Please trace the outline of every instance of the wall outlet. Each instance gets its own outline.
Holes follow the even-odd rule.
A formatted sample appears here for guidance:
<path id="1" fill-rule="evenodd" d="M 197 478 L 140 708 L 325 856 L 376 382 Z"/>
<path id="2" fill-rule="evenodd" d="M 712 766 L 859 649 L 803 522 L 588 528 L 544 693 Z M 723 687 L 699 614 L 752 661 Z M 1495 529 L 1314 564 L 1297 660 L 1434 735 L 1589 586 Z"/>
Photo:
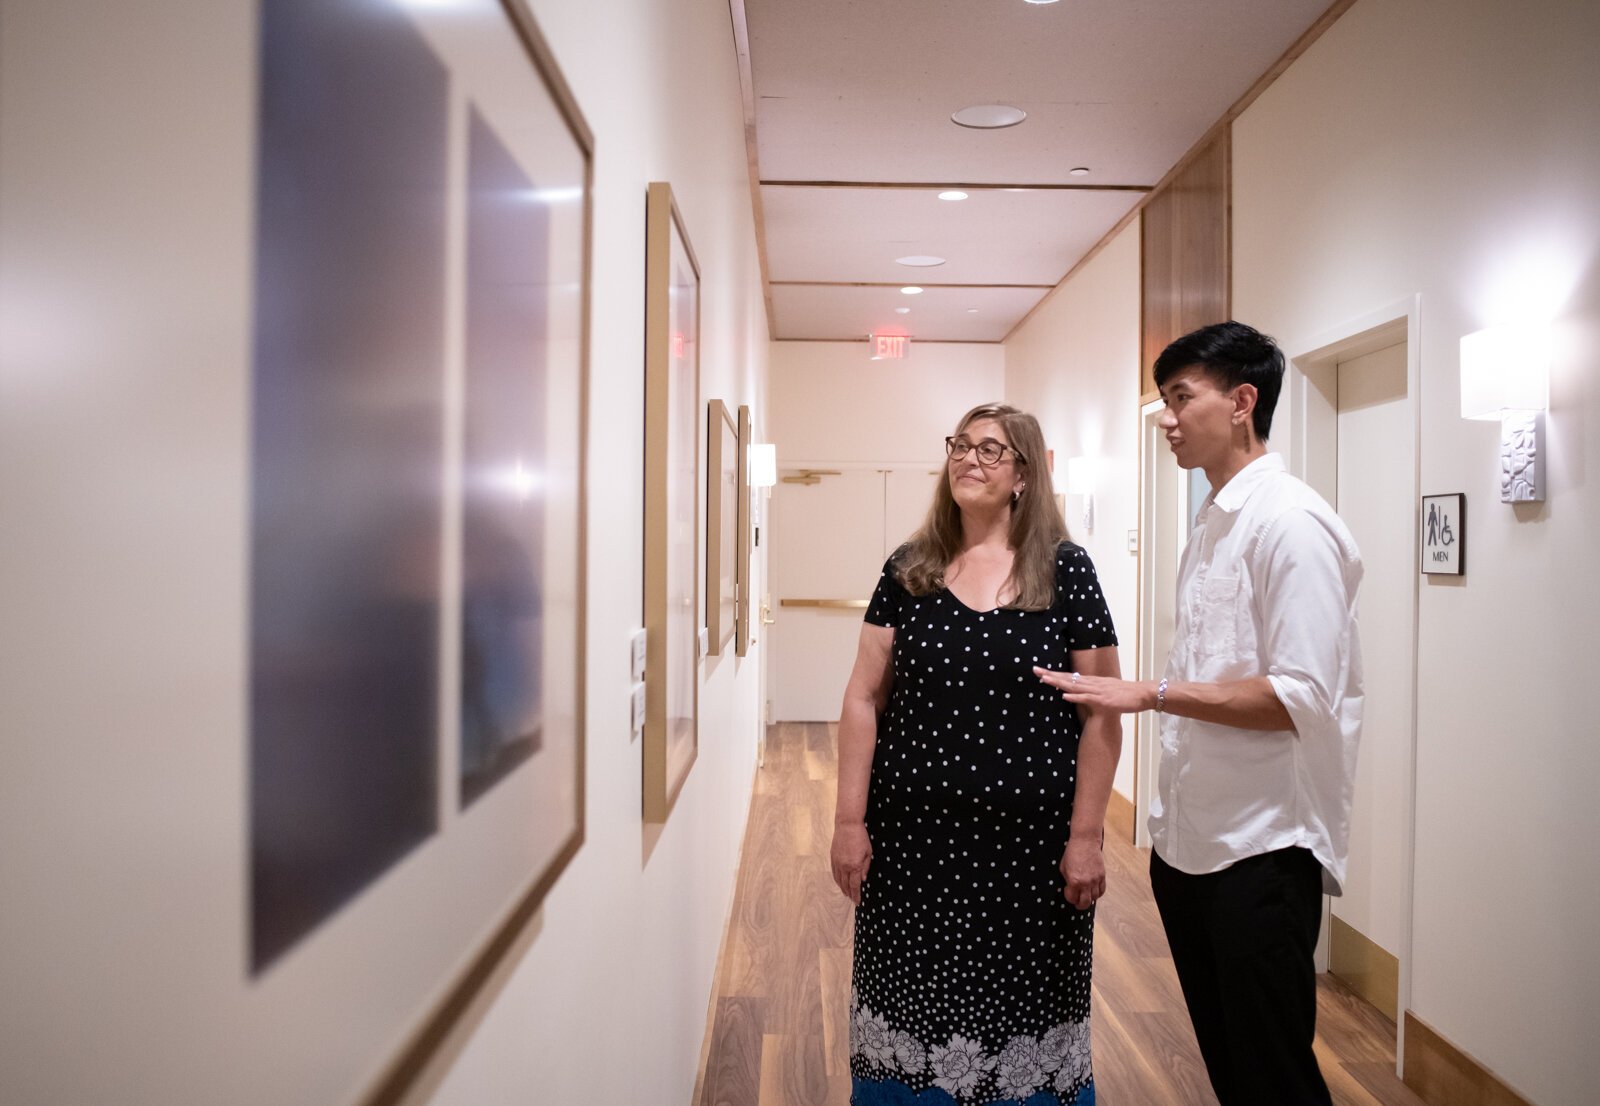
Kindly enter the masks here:
<path id="1" fill-rule="evenodd" d="M 631 658 L 630 671 L 630 680 L 637 681 L 644 679 L 647 660 L 647 647 L 648 635 L 646 629 L 641 628 L 633 632 L 630 641 Z"/>
<path id="2" fill-rule="evenodd" d="M 646 709 L 646 686 L 642 681 L 633 685 L 631 697 L 631 707 L 630 738 L 639 738 L 644 725 Z"/>

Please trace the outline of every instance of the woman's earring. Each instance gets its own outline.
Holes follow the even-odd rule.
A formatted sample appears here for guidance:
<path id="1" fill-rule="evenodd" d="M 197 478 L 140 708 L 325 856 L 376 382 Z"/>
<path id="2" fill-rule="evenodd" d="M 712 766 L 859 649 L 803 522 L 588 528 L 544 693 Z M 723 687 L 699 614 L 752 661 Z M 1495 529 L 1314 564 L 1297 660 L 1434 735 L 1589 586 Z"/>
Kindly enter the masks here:
<path id="1" fill-rule="evenodd" d="M 1011 498 L 1012 505 L 1014 505 L 1019 501 L 1020 497 L 1021 491 L 1025 489 L 1025 484 L 1023 487 L 1013 491 Z"/>

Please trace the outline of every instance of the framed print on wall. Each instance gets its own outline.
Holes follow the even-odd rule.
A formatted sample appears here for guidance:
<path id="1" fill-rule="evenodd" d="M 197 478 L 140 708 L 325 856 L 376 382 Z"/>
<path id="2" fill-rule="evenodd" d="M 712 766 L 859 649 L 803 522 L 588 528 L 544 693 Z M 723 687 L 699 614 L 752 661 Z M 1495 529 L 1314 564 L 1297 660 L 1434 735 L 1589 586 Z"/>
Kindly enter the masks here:
<path id="1" fill-rule="evenodd" d="M 347 0 L 262 0 L 260 17 L 252 365 L 246 818 L 241 987 L 260 1016 L 253 1039 L 294 1066 L 285 1075 L 303 1101 L 343 1101 L 354 1086 L 369 1105 L 397 1101 L 583 841 L 584 485 L 593 137 L 522 0 L 463 0 L 448 11 Z M 327 1024 L 342 1026 L 339 1048 L 327 1050 Z M 315 993 L 319 1018 L 305 1019 L 303 996 Z"/>
<path id="2" fill-rule="evenodd" d="M 1465 496 L 1462 492 L 1422 497 L 1419 542 L 1422 562 L 1421 571 L 1425 574 L 1452 575 L 1465 575 Z"/>
<path id="3" fill-rule="evenodd" d="M 736 522 L 738 535 L 736 546 L 737 568 L 736 590 L 737 600 L 735 619 L 736 656 L 745 656 L 754 640 L 751 597 L 752 583 L 752 498 L 755 492 L 750 480 L 749 452 L 752 441 L 752 423 L 750 407 L 742 404 L 738 409 L 738 451 L 736 480 L 737 514 Z"/>
<path id="4" fill-rule="evenodd" d="M 738 604 L 738 520 L 742 513 L 738 510 L 739 490 L 739 439 L 736 425 L 725 404 L 719 400 L 711 400 L 708 410 L 706 593 L 706 623 L 710 655 L 720 655 L 735 636 Z"/>
<path id="5" fill-rule="evenodd" d="M 698 446 L 701 421 L 699 393 L 699 346 L 700 270 L 669 184 L 650 183 L 647 194 L 645 384 L 645 624 L 647 632 L 646 711 L 643 739 L 643 811 L 646 822 L 664 822 L 669 815 L 698 752 L 699 522 Z"/>

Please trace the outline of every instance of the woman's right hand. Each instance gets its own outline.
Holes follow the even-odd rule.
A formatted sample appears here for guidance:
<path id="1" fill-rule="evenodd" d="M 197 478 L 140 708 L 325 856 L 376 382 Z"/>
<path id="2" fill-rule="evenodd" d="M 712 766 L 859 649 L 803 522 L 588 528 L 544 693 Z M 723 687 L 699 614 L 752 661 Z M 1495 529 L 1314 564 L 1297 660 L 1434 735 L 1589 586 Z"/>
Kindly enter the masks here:
<path id="1" fill-rule="evenodd" d="M 870 866 L 872 854 L 870 840 L 863 821 L 836 822 L 830 853 L 830 860 L 833 878 L 843 894 L 856 906 L 860 905 L 861 887 Z"/>

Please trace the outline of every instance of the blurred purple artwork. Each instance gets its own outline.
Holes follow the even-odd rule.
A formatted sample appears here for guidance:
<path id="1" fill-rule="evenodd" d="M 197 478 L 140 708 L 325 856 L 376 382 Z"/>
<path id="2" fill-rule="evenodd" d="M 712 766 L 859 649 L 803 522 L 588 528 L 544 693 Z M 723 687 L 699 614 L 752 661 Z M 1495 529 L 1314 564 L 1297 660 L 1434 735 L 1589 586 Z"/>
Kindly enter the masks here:
<path id="1" fill-rule="evenodd" d="M 253 375 L 250 618 L 250 958 L 256 971 L 270 963 L 437 829 L 440 569 L 443 522 L 443 383 L 448 72 L 400 8 L 346 0 L 266 0 L 262 3 Z"/>

